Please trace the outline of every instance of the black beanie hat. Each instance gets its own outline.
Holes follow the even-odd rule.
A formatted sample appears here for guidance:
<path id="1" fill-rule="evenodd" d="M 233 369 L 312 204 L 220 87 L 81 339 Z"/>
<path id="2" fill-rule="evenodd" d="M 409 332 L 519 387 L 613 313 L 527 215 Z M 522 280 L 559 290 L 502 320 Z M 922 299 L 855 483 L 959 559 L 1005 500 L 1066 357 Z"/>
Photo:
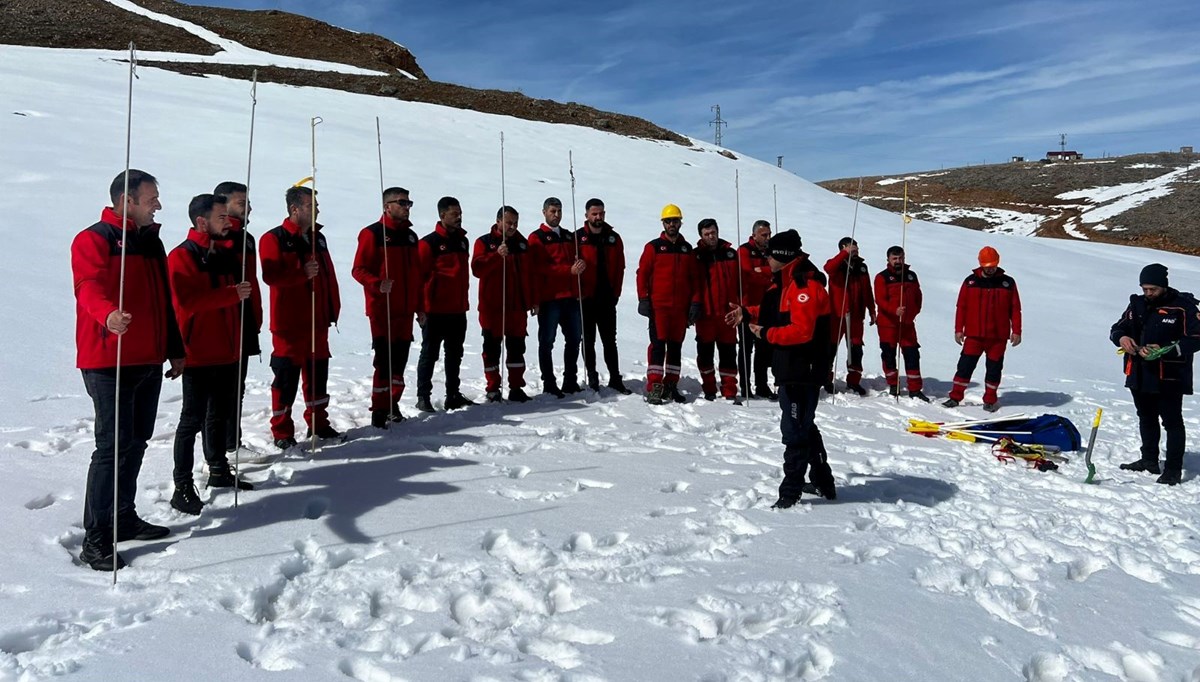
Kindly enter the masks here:
<path id="1" fill-rule="evenodd" d="M 1166 288 L 1168 287 L 1168 270 L 1166 266 L 1158 263 L 1154 263 L 1144 267 L 1141 271 L 1139 281 L 1139 285 L 1151 285 Z"/>
<path id="2" fill-rule="evenodd" d="M 800 235 L 796 230 L 791 229 L 776 234 L 769 239 L 768 246 L 768 255 L 778 261 L 784 263 L 789 263 L 797 258 L 801 250 L 802 242 Z"/>

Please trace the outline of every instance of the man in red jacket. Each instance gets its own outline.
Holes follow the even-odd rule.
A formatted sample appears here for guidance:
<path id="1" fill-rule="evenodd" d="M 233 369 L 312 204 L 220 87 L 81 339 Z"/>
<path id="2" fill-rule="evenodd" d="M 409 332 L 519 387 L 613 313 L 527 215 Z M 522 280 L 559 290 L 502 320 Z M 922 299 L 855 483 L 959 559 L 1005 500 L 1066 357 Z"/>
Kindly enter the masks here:
<path id="1" fill-rule="evenodd" d="M 683 215 L 677 205 L 667 204 L 660 215 L 663 229 L 660 237 L 647 243 L 640 258 L 637 279 L 639 303 L 638 313 L 649 319 L 649 338 L 646 401 L 654 405 L 662 405 L 665 401 L 686 402 L 677 388 L 680 372 L 682 343 L 688 326 L 698 321 L 702 310 L 698 280 L 698 266 L 691 245 L 679 235 Z"/>
<path id="2" fill-rule="evenodd" d="M 406 189 L 392 186 L 382 193 L 384 211 L 379 221 L 361 229 L 351 276 L 363 286 L 372 339 L 374 373 L 370 406 L 374 428 L 386 429 L 389 421 L 404 421 L 398 405 L 405 388 L 404 374 L 413 338 L 413 319 L 424 322 L 424 296 L 418 237 L 409 219 L 412 202 Z"/>
<path id="3" fill-rule="evenodd" d="M 170 529 L 143 521 L 135 511 L 137 480 L 148 441 L 153 434 L 163 375 L 162 364 L 170 359 L 170 379 L 183 371 L 185 353 L 173 311 L 168 288 L 165 251 L 153 216 L 161 207 L 156 178 L 138 169 L 120 173 L 110 184 L 111 208 L 104 208 L 99 221 L 78 234 L 71 245 L 71 263 L 76 301 L 76 332 L 77 364 L 94 407 L 95 448 L 89 465 L 84 502 L 84 540 L 79 560 L 96 570 L 108 571 L 125 566 L 113 545 L 113 521 L 116 506 L 117 541 L 157 539 L 168 535 Z M 121 299 L 122 250 L 125 254 L 123 307 L 117 305 Z M 116 425 L 118 385 L 120 425 Z M 114 475 L 118 490 L 114 501 Z"/>
<path id="4" fill-rule="evenodd" d="M 955 341 L 963 347 L 949 396 L 942 404 L 947 407 L 956 407 L 963 400 L 966 388 L 981 356 L 986 354 L 985 373 L 984 409 L 990 413 L 999 410 L 997 390 L 1001 380 L 1004 356 L 1009 341 L 1015 347 L 1021 343 L 1022 321 L 1020 299 L 1015 280 L 999 267 L 1000 256 L 993 247 L 985 246 L 978 254 L 979 267 L 966 278 L 961 286 L 956 308 Z"/>
<path id="5" fill-rule="evenodd" d="M 874 283 L 874 293 L 878 311 L 877 319 L 883 367 L 891 395 L 900 396 L 897 350 L 898 345 L 904 358 L 908 396 L 929 403 L 929 399 L 922 391 L 923 381 L 920 369 L 920 355 L 914 319 L 920 312 L 922 304 L 922 294 L 919 281 L 915 273 L 906 265 L 904 249 L 899 246 L 891 246 L 887 252 L 887 268 L 876 275 Z"/>
<path id="6" fill-rule="evenodd" d="M 702 389 L 706 400 L 715 400 L 718 388 L 717 371 L 720 375 L 720 394 L 727 400 L 737 400 L 737 328 L 726 323 L 726 314 L 739 306 L 739 269 L 738 254 L 730 242 L 720 239 L 718 221 L 706 217 L 698 223 L 699 240 L 695 252 L 697 260 L 702 309 L 699 317 L 696 321 L 697 365 L 701 375 Z M 719 356 L 719 368 L 714 368 L 714 346 Z"/>
<path id="7" fill-rule="evenodd" d="M 471 263 L 472 273 L 479 279 L 478 302 L 479 320 L 483 338 L 482 356 L 487 387 L 487 401 L 500 403 L 502 387 L 500 369 L 502 342 L 507 352 L 505 363 L 508 379 L 510 401 L 525 402 L 531 398 L 524 392 L 525 353 L 528 313 L 537 307 L 533 302 L 533 277 L 527 258 L 528 242 L 518 231 L 519 212 L 509 206 L 503 206 L 497 212 L 497 221 L 489 232 L 476 240 Z"/>
<path id="8" fill-rule="evenodd" d="M 561 398 L 568 393 L 576 393 L 581 390 L 577 378 L 577 366 L 582 326 L 580 294 L 580 279 L 587 265 L 578 252 L 574 234 L 561 227 L 562 203 L 557 197 L 548 197 L 543 204 L 544 223 L 528 237 L 530 256 L 534 268 L 539 329 L 538 339 L 539 363 L 544 392 Z M 560 325 L 564 335 L 564 354 L 563 381 L 559 384 L 554 373 L 553 348 Z"/>
<path id="9" fill-rule="evenodd" d="M 327 383 L 330 352 L 328 339 L 329 327 L 337 322 L 340 311 L 340 296 L 336 275 L 321 224 L 316 222 L 319 206 L 312 188 L 292 186 L 285 194 L 288 216 L 281 225 L 265 233 L 259 243 L 263 277 L 270 290 L 270 311 L 273 348 L 270 365 L 273 371 L 271 428 L 276 447 L 283 449 L 296 445 L 291 408 L 302 380 L 305 402 L 304 419 L 311 433 L 322 439 L 342 436 L 329 424 Z"/>
<path id="10" fill-rule="evenodd" d="M 195 489 L 193 468 L 196 435 L 204 430 L 203 453 L 209 468 L 208 486 L 253 489 L 253 485 L 239 480 L 231 469 L 225 450 L 226 433 L 236 398 L 231 389 L 237 386 L 237 366 L 242 339 L 239 335 L 239 307 L 252 294 L 252 284 L 242 280 L 237 254 L 226 237 L 229 230 L 225 196 L 202 193 L 191 200 L 188 211 L 192 226 L 185 241 L 168 255 L 168 274 L 175 313 L 185 345 L 186 361 L 182 382 L 182 408 L 174 439 L 174 493 L 170 502 L 172 507 L 185 514 L 198 515 L 204 505 Z"/>
<path id="11" fill-rule="evenodd" d="M 599 198 L 591 198 L 585 205 L 585 225 L 576 233 L 581 253 L 586 265 L 582 273 L 583 293 L 583 353 L 588 385 L 594 392 L 600 388 L 595 347 L 597 331 L 602 342 L 605 363 L 609 373 L 608 386 L 625 396 L 632 392 L 624 384 L 619 368 L 619 358 L 616 340 L 617 327 L 616 310 L 623 286 L 623 278 L 626 265 L 622 238 L 605 220 L 605 205 Z"/>
<path id="12" fill-rule="evenodd" d="M 433 372 L 444 342 L 445 348 L 445 409 L 449 411 L 476 404 L 460 392 L 460 371 L 466 334 L 469 284 L 468 261 L 469 243 L 462 225 L 462 211 L 459 200 L 448 196 L 440 199 L 437 206 L 439 218 L 434 230 L 420 240 L 419 249 L 424 285 L 424 308 L 427 318 L 422 329 L 423 339 L 418 365 L 417 408 L 423 412 L 434 412 L 431 401 Z"/>
<path id="13" fill-rule="evenodd" d="M 753 225 L 748 241 L 739 246 L 738 253 L 742 277 L 742 307 L 756 307 L 760 305 L 764 294 L 772 284 L 772 272 L 768 262 L 768 248 L 772 227 L 767 220 L 757 220 Z M 743 321 L 742 338 L 743 345 L 738 356 L 739 374 L 742 382 L 743 394 L 748 396 L 750 389 L 750 367 L 753 367 L 754 396 L 775 401 L 778 395 L 771 389 L 768 373 L 771 360 L 771 351 L 767 342 L 750 333 L 747 321 Z"/>
<path id="14" fill-rule="evenodd" d="M 239 281 L 245 280 L 251 284 L 251 295 L 239 307 L 239 326 L 243 344 L 243 358 L 235 390 L 244 398 L 249 357 L 262 354 L 259 340 L 263 319 L 262 296 L 257 274 L 257 261 L 255 239 L 246 228 L 250 211 L 247 185 L 234 181 L 226 181 L 217 185 L 212 194 L 226 197 L 226 206 L 229 224 L 227 238 L 231 240 L 233 251 L 238 261 Z M 234 452 L 241 442 L 241 415 L 237 398 L 230 407 L 230 415 L 226 430 L 226 452 Z"/>
<path id="15" fill-rule="evenodd" d="M 823 266 L 829 278 L 829 290 L 834 318 L 831 324 L 832 342 L 835 350 L 843 338 L 848 338 L 847 374 L 846 378 L 847 388 L 863 397 L 868 393 L 861 385 L 864 344 L 864 319 L 869 316 L 871 326 L 876 324 L 876 314 L 870 273 L 865 262 L 859 255 L 857 242 L 850 237 L 845 237 L 839 241 L 839 252 Z M 832 371 L 826 387 L 828 393 L 833 393 L 833 375 Z"/>

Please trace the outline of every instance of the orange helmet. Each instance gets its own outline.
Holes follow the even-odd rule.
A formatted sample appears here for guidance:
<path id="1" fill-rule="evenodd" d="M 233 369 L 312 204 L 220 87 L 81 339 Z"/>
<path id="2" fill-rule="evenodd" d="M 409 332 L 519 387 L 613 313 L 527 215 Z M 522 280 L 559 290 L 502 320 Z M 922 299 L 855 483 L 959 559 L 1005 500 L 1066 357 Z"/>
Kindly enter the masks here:
<path id="1" fill-rule="evenodd" d="M 985 246 L 979 251 L 978 258 L 979 265 L 984 268 L 997 267 L 1000 261 L 1000 257 L 997 250 L 990 246 Z"/>

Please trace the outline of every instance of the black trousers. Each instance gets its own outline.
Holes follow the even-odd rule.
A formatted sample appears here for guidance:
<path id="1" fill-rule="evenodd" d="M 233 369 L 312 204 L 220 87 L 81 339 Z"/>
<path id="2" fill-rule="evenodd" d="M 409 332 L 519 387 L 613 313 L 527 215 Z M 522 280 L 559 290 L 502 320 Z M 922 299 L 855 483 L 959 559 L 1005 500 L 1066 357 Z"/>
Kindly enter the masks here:
<path id="1" fill-rule="evenodd" d="M 135 501 L 138 477 L 148 441 L 153 435 L 163 376 L 161 365 L 123 367 L 120 373 L 120 393 L 119 426 L 114 424 L 117 408 L 117 376 L 115 368 L 81 371 L 86 390 L 93 402 L 95 418 L 95 448 L 89 465 L 84 504 L 84 527 L 89 540 L 102 543 L 110 541 L 114 501 L 114 461 L 116 465 L 117 498 L 115 502 L 118 514 L 123 519 L 131 519 L 136 516 Z M 120 441 L 114 454 L 114 435 Z"/>
<path id="2" fill-rule="evenodd" d="M 467 327 L 466 312 L 462 313 L 427 313 L 426 322 L 422 330 L 422 343 L 417 370 L 417 390 L 418 398 L 431 398 L 434 368 L 444 346 L 445 388 L 447 398 L 460 393 L 460 372 Z"/>
<path id="3" fill-rule="evenodd" d="M 742 330 L 741 334 L 742 344 L 739 348 L 738 359 L 738 368 L 743 394 L 749 395 L 750 389 L 750 367 L 753 372 L 753 385 L 756 392 L 769 389 L 770 383 L 768 374 L 771 360 L 771 351 L 765 339 L 760 339 L 750 332 L 749 321 L 745 320 L 742 324 Z"/>
<path id="4" fill-rule="evenodd" d="M 781 427 L 782 441 L 785 445 L 783 471 L 784 476 L 779 488 L 779 497 L 785 499 L 797 499 L 801 495 L 806 475 L 811 472 L 812 481 L 831 480 L 832 476 L 822 436 L 815 422 L 815 412 L 820 396 L 820 386 L 805 384 L 786 384 L 778 386 L 779 403 L 781 410 Z"/>
<path id="5" fill-rule="evenodd" d="M 583 352 L 585 368 L 589 379 L 597 374 L 597 360 L 595 345 L 598 334 L 602 345 L 604 361 L 609 374 L 609 380 L 619 379 L 621 375 L 619 368 L 619 358 L 616 337 L 617 331 L 616 312 L 617 300 L 600 300 L 591 298 L 583 300 Z"/>
<path id="6" fill-rule="evenodd" d="M 1148 393 L 1131 389 L 1139 421 L 1139 429 L 1142 443 L 1141 450 L 1142 461 L 1158 463 L 1161 430 L 1166 430 L 1166 452 L 1165 471 L 1181 472 L 1186 441 L 1186 432 L 1182 414 L 1182 393 L 1178 392 Z"/>
<path id="7" fill-rule="evenodd" d="M 229 411 L 226 417 L 225 441 L 224 445 L 226 452 L 234 452 L 241 441 L 241 415 L 239 409 L 239 402 L 236 398 L 239 394 L 244 402 L 245 392 L 245 383 L 248 371 L 249 356 L 242 358 L 240 374 L 237 380 L 236 386 L 231 385 L 228 390 L 237 392 L 229 407 Z M 202 438 L 207 438 L 211 428 L 209 422 L 216 419 L 216 414 L 210 412 L 206 417 L 205 426 L 202 432 Z M 207 440 L 204 445 L 207 449 Z"/>
<path id="8" fill-rule="evenodd" d="M 203 430 L 203 455 L 210 469 L 214 471 L 228 471 L 229 465 L 225 450 L 227 429 L 231 414 L 230 403 L 236 404 L 236 396 L 231 392 L 236 386 L 237 364 L 185 368 L 182 380 L 183 397 L 182 408 L 174 439 L 174 463 L 173 480 L 177 486 L 193 483 L 194 453 L 196 436 Z"/>

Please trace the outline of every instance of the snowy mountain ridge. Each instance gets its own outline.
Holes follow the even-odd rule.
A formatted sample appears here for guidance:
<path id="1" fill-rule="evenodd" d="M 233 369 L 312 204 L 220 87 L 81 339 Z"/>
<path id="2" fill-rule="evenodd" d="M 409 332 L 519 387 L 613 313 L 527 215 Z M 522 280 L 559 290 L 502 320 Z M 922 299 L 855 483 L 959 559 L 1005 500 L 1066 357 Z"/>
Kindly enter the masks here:
<path id="1" fill-rule="evenodd" d="M 115 54 L 0 45 L 0 207 L 10 244 L 0 254 L 7 297 L 0 300 L 3 415 L 0 421 L 0 537 L 9 550 L 0 556 L 0 679 L 441 680 L 565 680 L 1200 679 L 1199 460 L 1189 453 L 1184 484 L 1171 490 L 1115 468 L 1137 449 L 1136 420 L 1107 334 L 1147 261 L 1165 262 L 1177 287 L 1195 291 L 1200 262 L 1188 256 L 1094 243 L 991 235 L 917 221 L 903 234 L 898 216 L 846 199 L 753 158 L 728 159 L 701 142 L 677 144 L 383 97 L 267 83 L 259 85 L 249 230 L 259 235 L 283 219 L 283 190 L 310 173 L 310 120 L 317 115 L 317 179 L 326 234 L 342 286 L 344 315 L 332 340 L 331 417 L 354 438 L 315 457 L 249 455 L 243 471 L 259 488 L 233 500 L 210 489 L 202 516 L 184 517 L 169 508 L 172 436 L 179 412 L 178 384 L 166 383 L 139 487 L 139 513 L 174 530 L 166 540 L 121 546 L 131 564 L 117 583 L 78 564 L 83 484 L 93 438 L 92 409 L 73 364 L 73 298 L 67 253 L 72 236 L 95 220 L 124 158 L 126 65 Z M 689 240 L 700 217 L 715 217 L 729 241 L 743 240 L 754 218 L 797 229 L 818 264 L 834 254 L 838 238 L 853 232 L 874 272 L 888 246 L 903 241 L 923 284 L 926 308 L 918 320 L 927 393 L 945 395 L 957 356 L 951 330 L 957 288 L 985 242 L 997 248 L 1025 303 L 1025 342 L 1008 354 L 1000 398 L 1007 412 L 1057 412 L 1083 428 L 1101 406 L 1106 415 L 1095 457 L 1102 482 L 1088 487 L 1077 459 L 1051 474 L 997 461 L 985 447 L 905 434 L 906 420 L 980 417 L 978 385 L 956 411 L 883 396 L 873 328 L 867 331 L 867 399 L 838 395 L 817 410 L 840 493 L 835 503 L 806 498 L 792 511 L 771 512 L 781 461 L 776 404 L 696 401 L 659 407 L 608 392 L 418 416 L 405 396 L 406 422 L 380 434 L 369 427 L 370 335 L 349 267 L 358 231 L 379 215 L 375 117 L 382 123 L 385 182 L 410 188 L 417 232 L 431 230 L 438 196 L 460 198 L 470 239 L 483 234 L 503 195 L 531 231 L 545 196 L 559 196 L 573 225 L 588 197 L 600 196 L 628 248 L 627 292 L 642 245 L 657 235 L 662 204 L 681 205 Z M 163 237 L 169 248 L 185 238 L 187 199 L 245 173 L 250 104 L 247 82 L 140 67 L 134 84 L 132 160 L 161 180 Z M 252 359 L 244 425 L 249 447 L 268 454 L 269 367 Z M 617 310 L 622 367 L 634 387 L 645 369 L 646 326 L 628 293 Z M 471 311 L 463 390 L 482 396 L 478 325 Z M 698 385 L 689 335 L 682 388 L 694 398 Z M 505 133 L 506 187 L 500 187 L 499 133 Z M 1184 402 L 1188 429 L 1200 427 L 1192 403 Z M 577 191 L 571 191 L 567 152 L 573 153 Z"/>

